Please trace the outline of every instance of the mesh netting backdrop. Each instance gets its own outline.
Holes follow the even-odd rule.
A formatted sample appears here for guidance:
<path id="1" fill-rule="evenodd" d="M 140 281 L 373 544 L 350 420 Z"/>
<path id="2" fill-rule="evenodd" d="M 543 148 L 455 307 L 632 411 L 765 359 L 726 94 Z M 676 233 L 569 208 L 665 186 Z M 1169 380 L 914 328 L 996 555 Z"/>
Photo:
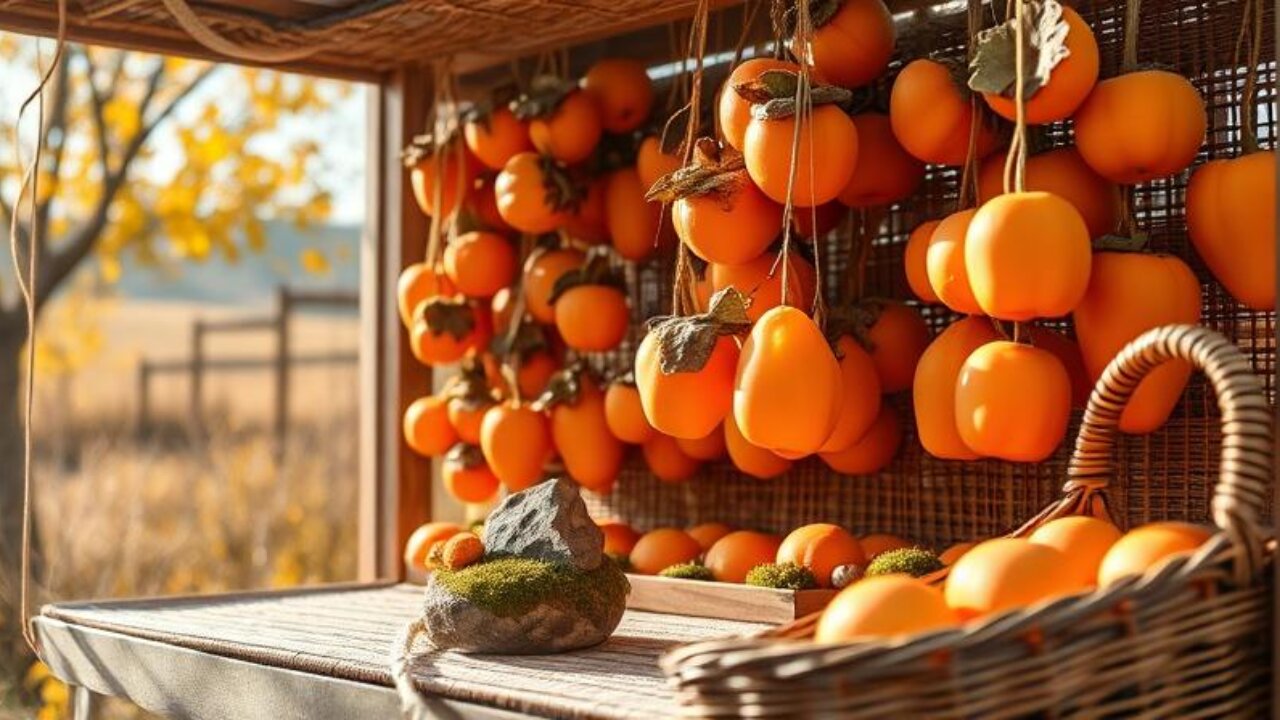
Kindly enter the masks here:
<path id="1" fill-rule="evenodd" d="M 944 461 L 926 455 L 915 436 L 909 391 L 888 398 L 901 412 L 906 436 L 895 460 L 879 475 L 852 477 L 833 473 L 816 457 L 799 462 L 784 476 L 763 482 L 737 472 L 727 461 L 705 465 L 693 481 L 666 485 L 649 475 L 637 448 L 610 496 L 587 495 L 594 515 L 620 517 L 640 529 L 720 521 L 739 527 L 784 533 L 800 524 L 823 521 L 844 524 L 856 533 L 890 532 L 935 546 L 1001 534 L 1023 521 L 1057 496 L 1080 417 L 1077 410 L 1066 440 L 1052 459 L 1038 464 Z M 1118 521 L 1132 524 L 1154 519 L 1206 520 L 1217 465 L 1219 428 L 1215 401 L 1200 377 L 1194 377 L 1174 415 L 1162 429 L 1151 435 L 1126 437 L 1119 445 L 1113 502 Z M 1239 96 L 1245 81 L 1245 68 L 1232 62 L 1244 4 L 1238 0 L 1217 1 L 1147 0 L 1142 5 L 1139 62 L 1172 68 L 1188 77 L 1202 93 L 1208 106 L 1208 134 L 1197 163 L 1238 154 L 1240 121 Z M 1212 277 L 1189 243 L 1182 212 L 1188 173 L 1136 187 L 1133 202 L 1137 227 L 1150 234 L 1150 249 L 1186 259 L 1203 283 L 1203 324 L 1223 333 L 1248 353 L 1274 399 L 1275 315 L 1243 309 Z M 903 299 L 919 308 L 935 333 L 957 317 L 941 306 L 921 306 L 908 291 L 902 269 L 902 253 L 909 232 L 924 220 L 940 218 L 956 210 L 958 171 L 932 166 L 919 192 L 889 210 L 875 240 L 867 271 L 868 295 Z M 916 12 L 899 25 L 899 54 L 877 92 L 885 102 L 891 79 L 904 62 L 927 53 L 935 59 L 964 62 L 964 6 L 959 3 Z M 636 327 L 625 347 L 601 361 L 611 369 L 628 365 L 644 319 L 670 310 L 672 259 L 669 255 L 627 272 Z M 1117 73 L 1122 52 L 1124 6 L 1122 2 L 1072 3 L 1091 24 L 1100 44 L 1103 78 Z M 1259 74 L 1259 137 L 1266 148 L 1274 137 L 1275 65 L 1273 27 L 1268 17 Z M 838 231 L 823 245 L 823 271 L 829 301 L 833 303 L 846 271 L 850 241 L 848 231 Z M 1071 143 L 1070 122 L 1050 126 L 1036 139 L 1052 147 Z"/>

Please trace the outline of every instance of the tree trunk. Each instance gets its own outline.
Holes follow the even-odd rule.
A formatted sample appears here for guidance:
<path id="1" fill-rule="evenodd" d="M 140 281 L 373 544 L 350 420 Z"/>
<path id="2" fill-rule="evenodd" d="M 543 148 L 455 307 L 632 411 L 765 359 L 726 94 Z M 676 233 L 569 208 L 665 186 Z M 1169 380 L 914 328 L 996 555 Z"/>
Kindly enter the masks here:
<path id="1" fill-rule="evenodd" d="M 22 640 L 19 595 L 21 572 L 23 473 L 24 448 L 21 415 L 21 369 L 20 353 L 24 338 L 25 321 L 0 323 L 0 675 L 0 682 L 17 679 L 31 660 Z M 39 556 L 36 552 L 37 538 L 33 537 L 33 557 Z"/>

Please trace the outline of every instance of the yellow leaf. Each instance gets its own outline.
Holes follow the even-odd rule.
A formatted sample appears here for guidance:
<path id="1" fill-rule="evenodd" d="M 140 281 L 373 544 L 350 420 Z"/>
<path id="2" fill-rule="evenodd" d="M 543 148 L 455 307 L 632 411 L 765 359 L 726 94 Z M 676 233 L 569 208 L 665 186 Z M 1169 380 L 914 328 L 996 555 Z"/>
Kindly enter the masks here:
<path id="1" fill-rule="evenodd" d="M 244 230 L 247 244 L 252 251 L 259 253 L 265 249 L 266 245 L 266 237 L 264 228 L 261 222 L 255 218 L 251 217 L 245 221 Z"/>
<path id="2" fill-rule="evenodd" d="M 99 255 L 99 274 L 103 281 L 108 284 L 114 284 L 118 282 L 122 273 L 122 266 L 118 258 L 114 256 Z"/>
<path id="3" fill-rule="evenodd" d="M 30 691 L 34 691 L 37 686 L 51 676 L 49 669 L 42 661 L 35 661 L 28 669 L 24 679 L 24 687 Z"/>
<path id="4" fill-rule="evenodd" d="M 139 130 L 141 122 L 137 106 L 127 98 L 118 96 L 108 101 L 104 106 L 103 111 L 104 121 L 117 137 L 127 139 L 134 137 Z"/>
<path id="5" fill-rule="evenodd" d="M 41 699 L 46 705 L 61 707 L 67 705 L 69 698 L 69 694 L 65 685 L 61 682 L 54 679 L 50 679 L 41 686 Z"/>
<path id="6" fill-rule="evenodd" d="M 310 248 L 303 251 L 300 258 L 302 267 L 307 273 L 315 275 L 327 275 L 330 271 L 330 265 L 326 256 L 320 251 L 314 248 Z"/>

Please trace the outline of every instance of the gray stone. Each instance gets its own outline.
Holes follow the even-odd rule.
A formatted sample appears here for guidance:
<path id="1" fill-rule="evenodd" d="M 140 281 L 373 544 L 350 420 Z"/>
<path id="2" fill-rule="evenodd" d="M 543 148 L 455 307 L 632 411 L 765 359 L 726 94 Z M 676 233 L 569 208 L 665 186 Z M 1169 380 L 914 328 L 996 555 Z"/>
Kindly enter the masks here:
<path id="1" fill-rule="evenodd" d="M 524 654 L 550 654 L 595 646 L 608 639 L 619 623 L 625 610 L 625 596 L 618 602 L 585 610 L 561 599 L 550 598 L 517 615 L 508 617 L 495 614 L 452 592 L 436 581 L 433 576 L 426 589 L 424 606 L 425 636 L 433 647 L 469 653 Z"/>
<path id="2" fill-rule="evenodd" d="M 507 555 L 569 564 L 583 570 L 593 570 L 599 566 L 603 558 L 604 536 L 591 518 L 576 483 L 561 479 L 551 479 L 526 490 L 508 496 L 487 518 L 484 531 L 486 555 L 492 557 Z"/>

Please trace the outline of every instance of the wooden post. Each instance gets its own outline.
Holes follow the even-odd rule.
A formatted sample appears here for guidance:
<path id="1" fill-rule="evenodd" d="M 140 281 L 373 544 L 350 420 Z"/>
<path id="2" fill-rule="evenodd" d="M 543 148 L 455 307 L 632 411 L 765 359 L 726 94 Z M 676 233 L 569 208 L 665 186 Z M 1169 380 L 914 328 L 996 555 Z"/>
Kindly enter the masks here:
<path id="1" fill-rule="evenodd" d="M 412 356 L 396 308 L 396 283 L 403 267 L 424 258 L 429 221 L 416 205 L 398 154 L 412 136 L 424 130 L 432 92 L 430 73 L 425 67 L 406 66 L 390 74 L 384 84 L 370 94 L 369 217 L 362 253 L 362 317 L 367 334 L 362 336 L 361 398 L 361 577 L 403 578 L 402 548 L 411 532 L 432 517 L 432 463 L 410 451 L 403 441 L 399 423 L 404 411 L 413 400 L 431 391 L 431 373 Z"/>
<path id="2" fill-rule="evenodd" d="M 202 437 L 205 431 L 202 414 L 203 410 L 203 374 L 204 364 L 203 343 L 205 326 L 203 319 L 197 318 L 192 324 L 191 345 L 191 364 L 189 388 L 190 392 L 190 415 L 192 432 L 197 437 Z"/>
<path id="3" fill-rule="evenodd" d="M 277 349 L 275 373 L 276 390 L 274 416 L 274 428 L 277 457 L 282 458 L 286 447 L 289 418 L 289 393 L 290 389 L 289 366 L 290 345 L 289 340 L 290 317 L 292 309 L 292 300 L 288 287 L 278 288 Z"/>
<path id="4" fill-rule="evenodd" d="M 150 424 L 149 419 L 149 395 L 151 368 L 149 361 L 144 358 L 139 363 L 137 375 L 137 414 L 135 431 L 139 438 L 143 438 L 149 431 Z"/>

